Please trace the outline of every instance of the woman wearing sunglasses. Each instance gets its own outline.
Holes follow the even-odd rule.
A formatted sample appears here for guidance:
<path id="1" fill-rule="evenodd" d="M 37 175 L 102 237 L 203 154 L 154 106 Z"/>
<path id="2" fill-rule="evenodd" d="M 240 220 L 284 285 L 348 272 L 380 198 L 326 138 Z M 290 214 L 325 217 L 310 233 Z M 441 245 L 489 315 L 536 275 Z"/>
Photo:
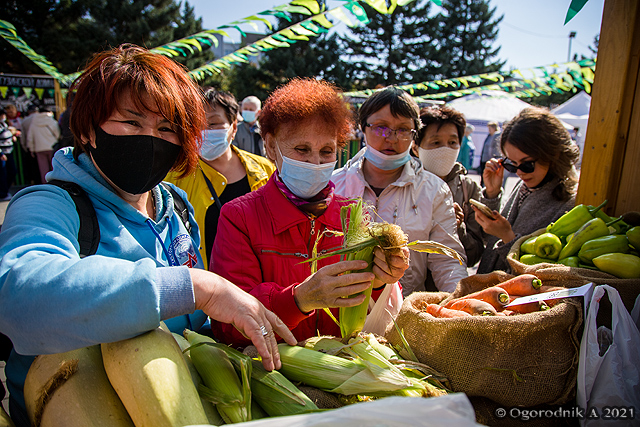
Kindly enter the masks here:
<path id="1" fill-rule="evenodd" d="M 558 119 L 546 109 L 532 107 L 524 109 L 505 126 L 500 143 L 501 150 L 505 158 L 489 160 L 483 173 L 485 202 L 490 208 L 497 210 L 501 203 L 503 194 L 502 183 L 505 170 L 516 174 L 521 180 L 514 188 L 503 207 L 501 214 L 494 210 L 496 218 L 492 220 L 475 208 L 477 221 L 489 236 L 477 273 L 486 273 L 497 270 L 510 271 L 506 257 L 513 243 L 520 237 L 531 233 L 548 225 L 574 206 L 578 180 L 578 176 L 575 166 L 579 156 L 578 147 L 573 143 L 569 134 Z"/>

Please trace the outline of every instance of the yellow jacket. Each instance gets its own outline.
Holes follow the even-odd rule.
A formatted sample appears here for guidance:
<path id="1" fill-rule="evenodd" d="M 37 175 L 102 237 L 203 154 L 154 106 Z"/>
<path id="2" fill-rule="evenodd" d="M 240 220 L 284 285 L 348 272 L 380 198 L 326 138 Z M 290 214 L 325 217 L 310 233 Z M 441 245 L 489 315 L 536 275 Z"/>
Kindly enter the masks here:
<path id="1" fill-rule="evenodd" d="M 210 254 L 206 254 L 205 236 L 207 232 L 205 228 L 205 217 L 208 207 L 215 203 L 200 170 L 201 169 L 212 184 L 219 198 L 227 184 L 227 178 L 199 158 L 197 169 L 191 174 L 179 180 L 177 172 L 170 172 L 164 180 L 174 184 L 186 192 L 190 203 L 192 204 L 195 212 L 195 219 L 199 226 L 201 235 L 201 244 L 199 248 L 206 270 Z M 276 168 L 274 164 L 266 158 L 248 152 L 231 145 L 232 150 L 237 154 L 246 171 L 252 192 L 266 184 L 269 178 Z"/>

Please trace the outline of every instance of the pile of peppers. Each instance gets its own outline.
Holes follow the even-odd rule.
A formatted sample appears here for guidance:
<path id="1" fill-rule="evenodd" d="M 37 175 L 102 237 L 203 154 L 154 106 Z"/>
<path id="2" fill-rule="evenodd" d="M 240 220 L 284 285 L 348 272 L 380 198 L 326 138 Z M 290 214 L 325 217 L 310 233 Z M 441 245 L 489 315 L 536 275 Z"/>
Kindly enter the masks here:
<path id="1" fill-rule="evenodd" d="M 575 267 L 595 269 L 611 274 L 619 278 L 640 278 L 640 226 L 631 226 L 623 221 L 622 217 L 612 218 L 600 210 L 607 204 L 606 200 L 598 206 L 580 205 L 576 206 L 553 223 L 548 225 L 545 233 L 529 238 L 520 245 L 520 262 L 530 265 L 542 263 L 554 263 Z"/>

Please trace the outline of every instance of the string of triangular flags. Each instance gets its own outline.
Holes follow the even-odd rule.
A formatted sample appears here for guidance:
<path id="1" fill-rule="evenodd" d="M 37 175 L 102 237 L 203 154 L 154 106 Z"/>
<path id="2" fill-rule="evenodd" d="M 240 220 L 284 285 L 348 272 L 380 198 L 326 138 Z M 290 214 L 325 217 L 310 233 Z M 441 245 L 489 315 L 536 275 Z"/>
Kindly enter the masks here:
<path id="1" fill-rule="evenodd" d="M 0 19 L 0 35 L 8 42 L 17 49 L 49 75 L 61 81 L 61 82 L 66 78 L 63 74 L 59 72 L 55 66 L 43 56 L 37 53 L 30 47 L 26 43 L 17 33 L 16 28 L 10 23 Z"/>
<path id="2" fill-rule="evenodd" d="M 257 22 L 262 22 L 272 29 L 270 21 L 260 16 L 273 15 L 292 21 L 288 13 L 301 13 L 312 17 L 265 37 L 230 54 L 214 60 L 188 73 L 196 80 L 201 80 L 207 75 L 218 73 L 239 63 L 247 62 L 250 57 L 265 51 L 289 46 L 300 40 L 306 40 L 326 32 L 335 25 L 326 16 L 335 18 L 349 26 L 366 25 L 370 21 L 359 2 L 365 2 L 378 12 L 385 14 L 392 13 L 396 7 L 405 5 L 415 0 L 388 0 L 389 6 L 385 0 L 352 0 L 331 10 L 325 10 L 324 5 L 317 0 L 293 0 L 293 1 L 210 30 L 205 31 L 150 49 L 157 53 L 169 56 L 189 56 L 217 44 L 216 34 L 228 36 L 224 28 L 234 28 L 244 34 L 239 25 L 250 24 L 257 30 Z M 520 97 L 529 97 L 556 92 L 575 91 L 579 88 L 589 93 L 595 72 L 595 60 L 578 61 L 504 72 L 483 73 L 477 75 L 423 82 L 399 86 L 413 95 L 419 101 L 457 97 L 485 90 L 502 90 Z M 69 85 L 79 74 L 62 75 L 44 56 L 38 54 L 19 37 L 14 25 L 0 19 L 0 35 L 47 73 L 65 85 Z M 376 90 L 365 90 L 344 94 L 353 98 L 367 97 Z M 348 10 L 358 21 L 353 23 L 343 9 Z M 5 98 L 8 87 L 0 87 L 0 93 Z M 431 0 L 440 6 L 442 0 Z M 415 96 L 415 91 L 428 93 Z M 532 77 L 527 78 L 523 73 L 531 73 Z M 21 88 L 11 87 L 13 93 Z M 565 67 L 564 71 L 556 72 L 560 67 Z M 441 91 L 452 86 L 452 91 Z"/>
<path id="3" fill-rule="evenodd" d="M 299 40 L 306 40 L 326 32 L 335 25 L 326 17 L 327 13 L 350 26 L 361 24 L 365 25 L 370 21 L 360 3 L 363 2 L 368 4 L 378 12 L 386 14 L 393 12 L 397 6 L 403 6 L 415 0 L 389 0 L 389 7 L 386 0 L 345 0 L 345 4 L 328 11 L 325 10 L 324 3 L 318 0 L 294 0 L 289 3 L 281 5 L 235 21 L 211 30 L 206 30 L 152 49 L 151 51 L 171 57 L 178 56 L 190 56 L 219 43 L 215 34 L 230 37 L 224 29 L 235 28 L 244 36 L 246 34 L 239 25 L 248 24 L 258 30 L 257 22 L 263 22 L 269 29 L 273 28 L 271 22 L 263 17 L 268 15 L 281 17 L 291 22 L 290 12 L 306 15 L 312 15 L 312 17 L 259 40 L 234 52 L 191 71 L 192 77 L 199 81 L 209 74 L 218 73 L 234 64 L 248 61 L 248 56 L 257 55 L 261 52 L 283 47 L 287 47 Z M 55 78 L 64 86 L 68 86 L 79 76 L 80 72 L 64 75 L 57 70 L 55 66 L 42 55 L 37 53 L 18 35 L 15 27 L 9 22 L 0 20 L 0 35 L 49 75 Z M 353 23 L 344 10 L 349 11 L 356 19 L 358 23 Z M 431 0 L 436 4 L 441 5 L 441 0 Z"/>
<path id="4" fill-rule="evenodd" d="M 230 69 L 233 65 L 248 62 L 250 56 L 256 56 L 262 52 L 279 48 L 288 47 L 300 40 L 308 41 L 310 37 L 315 37 L 327 32 L 335 25 L 327 16 L 335 18 L 351 27 L 368 24 L 370 21 L 364 9 L 358 2 L 364 1 L 380 13 L 385 14 L 392 13 L 397 6 L 403 6 L 415 0 L 391 0 L 388 8 L 384 0 L 354 0 L 330 10 L 323 10 L 316 4 L 318 8 L 311 8 L 307 5 L 308 10 L 299 9 L 295 12 L 313 16 L 308 18 L 241 48 L 232 53 L 212 61 L 190 71 L 190 75 L 197 81 L 204 79 L 208 75 L 218 74 L 225 69 Z M 346 9 L 358 20 L 355 24 L 344 11 Z M 438 4 L 442 0 L 431 0 Z"/>
<path id="5" fill-rule="evenodd" d="M 502 72 L 494 72 L 468 76 L 415 83 L 397 86 L 413 95 L 417 102 L 432 100 L 438 100 L 456 97 L 460 97 L 485 90 L 498 90 L 510 93 L 518 97 L 527 98 L 547 94 L 581 90 L 590 93 L 595 75 L 596 59 L 584 59 L 584 60 L 553 64 L 524 69 L 518 69 Z M 352 98 L 366 98 L 380 89 L 347 92 L 343 95 Z M 442 91 L 450 87 L 450 91 Z"/>

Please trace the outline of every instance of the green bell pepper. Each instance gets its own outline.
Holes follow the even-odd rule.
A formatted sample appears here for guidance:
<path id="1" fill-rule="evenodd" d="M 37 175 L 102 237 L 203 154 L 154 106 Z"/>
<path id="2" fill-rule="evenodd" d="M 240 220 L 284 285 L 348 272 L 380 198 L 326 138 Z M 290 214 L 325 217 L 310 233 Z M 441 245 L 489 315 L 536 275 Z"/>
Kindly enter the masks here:
<path id="1" fill-rule="evenodd" d="M 567 212 L 555 221 L 547 226 L 546 231 L 554 234 L 558 236 L 565 236 L 575 232 L 584 224 L 594 218 L 594 215 L 609 201 L 605 200 L 602 204 L 597 207 L 593 207 L 584 205 L 577 205 L 568 212 Z"/>
<path id="2" fill-rule="evenodd" d="M 601 218 L 594 218 L 585 223 L 580 229 L 576 231 L 574 235 L 568 243 L 562 249 L 558 257 L 560 259 L 577 254 L 584 243 L 597 237 L 606 236 L 610 234 L 609 226 L 616 222 L 620 221 L 621 217 L 609 223 L 605 223 Z"/>
<path id="3" fill-rule="evenodd" d="M 583 263 L 592 263 L 593 258 L 594 258 L 607 253 L 628 253 L 630 249 L 627 237 L 624 235 L 613 234 L 615 235 L 608 235 L 596 238 L 588 241 L 583 244 L 578 253 L 578 256 Z"/>
<path id="4" fill-rule="evenodd" d="M 571 267 L 579 267 L 580 261 L 578 257 L 576 256 L 571 256 L 569 257 L 563 258 L 558 260 L 557 262 L 558 264 L 562 264 Z"/>
<path id="5" fill-rule="evenodd" d="M 620 278 L 628 279 L 633 278 L 640 278 L 640 257 L 631 254 L 613 253 L 609 253 L 607 254 L 601 255 L 593 259 L 595 266 L 600 270 L 608 273 Z"/>
<path id="6" fill-rule="evenodd" d="M 610 226 L 614 229 L 614 234 L 623 234 L 629 229 L 629 225 L 622 220 Z M 604 212 L 599 210 L 595 213 L 595 217 L 601 218 L 606 224 L 616 219 L 611 217 Z"/>
<path id="7" fill-rule="evenodd" d="M 535 255 L 537 255 L 542 258 L 549 259 L 557 259 L 563 245 L 559 237 L 552 233 L 545 233 L 538 236 L 535 241 L 534 244 Z"/>
<path id="8" fill-rule="evenodd" d="M 533 236 L 521 244 L 520 249 L 521 255 L 522 253 L 535 254 L 535 251 L 534 244 L 536 240 L 537 236 Z"/>
<path id="9" fill-rule="evenodd" d="M 543 263 L 555 263 L 555 261 L 554 260 L 542 258 L 536 255 L 532 254 L 525 254 L 520 257 L 520 262 L 527 265 L 533 265 Z"/>
<path id="10" fill-rule="evenodd" d="M 631 228 L 626 232 L 626 236 L 629 242 L 635 249 L 640 251 L 640 226 L 636 226 Z"/>

